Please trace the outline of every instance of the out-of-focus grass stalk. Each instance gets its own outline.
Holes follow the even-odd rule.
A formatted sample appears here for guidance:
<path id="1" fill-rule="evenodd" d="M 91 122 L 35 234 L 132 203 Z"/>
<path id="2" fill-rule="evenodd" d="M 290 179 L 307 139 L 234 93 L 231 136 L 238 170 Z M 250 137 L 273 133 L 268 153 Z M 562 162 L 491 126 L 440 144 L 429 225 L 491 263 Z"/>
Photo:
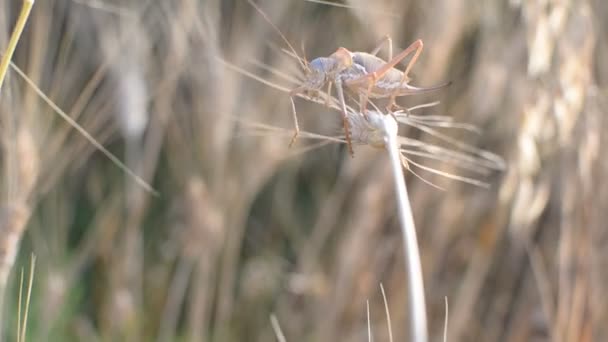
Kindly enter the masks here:
<path id="1" fill-rule="evenodd" d="M 272 327 L 278 342 L 286 342 L 286 340 L 285 336 L 280 327 L 280 325 L 277 318 L 274 314 L 271 314 L 270 319 Z"/>
<path id="2" fill-rule="evenodd" d="M 424 284 L 415 226 L 402 169 L 401 158 L 398 139 L 398 124 L 394 118 L 390 115 L 377 115 L 376 120 L 377 126 L 382 129 L 384 136 L 385 146 L 390 158 L 391 167 L 394 178 L 397 197 L 397 207 L 403 236 L 406 270 L 409 282 L 410 306 L 409 310 L 412 335 L 411 341 L 418 342 L 428 342 L 427 317 L 425 299 Z"/>
<path id="3" fill-rule="evenodd" d="M 104 155 L 115 165 L 129 176 L 139 185 L 145 190 L 155 196 L 161 195 L 147 182 L 140 177 L 136 172 L 132 170 L 116 156 L 113 154 L 90 134 L 86 129 L 79 124 L 56 104 L 17 66 L 18 65 L 8 62 L 13 69 L 34 91 L 45 102 L 66 122 L 79 133 Z"/>
<path id="4" fill-rule="evenodd" d="M 5 204 L 0 207 L 0 298 L 0 308 L 4 308 L 4 301 L 8 285 L 9 275 L 14 264 L 19 247 L 19 243 L 29 217 L 30 211 L 29 207 L 20 200 L 13 203 Z M 0 309 L 0 342 L 2 339 L 2 333 L 4 326 L 4 320 L 2 320 L 2 312 Z"/>
<path id="5" fill-rule="evenodd" d="M 29 17 L 30 13 L 34 3 L 34 0 L 24 0 L 22 8 L 14 29 L 9 41 L 7 48 L 4 54 L 0 63 L 0 91 L 4 80 L 11 60 L 15 50 L 18 42 Z"/>
<path id="6" fill-rule="evenodd" d="M 21 312 L 23 284 L 23 269 L 21 275 L 20 287 L 19 292 L 18 315 L 19 313 L 18 321 L 17 342 L 26 342 L 27 323 L 29 311 L 32 290 L 35 271 L 36 256 L 32 255 L 31 257 L 27 292 L 25 300 L 26 301 L 24 309 L 23 319 L 21 319 Z"/>

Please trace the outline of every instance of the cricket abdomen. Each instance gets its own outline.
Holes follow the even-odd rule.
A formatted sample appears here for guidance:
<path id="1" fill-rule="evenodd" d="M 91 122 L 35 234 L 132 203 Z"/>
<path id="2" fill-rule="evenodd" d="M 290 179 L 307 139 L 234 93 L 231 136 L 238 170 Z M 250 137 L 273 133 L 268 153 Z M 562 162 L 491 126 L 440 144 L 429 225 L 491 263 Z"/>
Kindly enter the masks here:
<path id="1" fill-rule="evenodd" d="M 377 71 L 384 66 L 387 62 L 377 56 L 363 52 L 353 52 L 353 61 L 354 63 L 351 69 L 358 69 L 358 72 L 350 72 L 355 77 L 345 77 L 345 81 L 352 80 L 371 73 Z M 403 72 L 395 68 L 391 68 L 381 77 L 377 80 L 375 85 L 371 89 L 369 96 L 371 98 L 381 98 L 389 96 L 393 92 L 400 87 L 403 76 Z M 363 91 L 367 91 L 367 84 L 365 85 L 358 85 L 359 90 Z M 370 77 L 369 82 L 372 81 Z"/>

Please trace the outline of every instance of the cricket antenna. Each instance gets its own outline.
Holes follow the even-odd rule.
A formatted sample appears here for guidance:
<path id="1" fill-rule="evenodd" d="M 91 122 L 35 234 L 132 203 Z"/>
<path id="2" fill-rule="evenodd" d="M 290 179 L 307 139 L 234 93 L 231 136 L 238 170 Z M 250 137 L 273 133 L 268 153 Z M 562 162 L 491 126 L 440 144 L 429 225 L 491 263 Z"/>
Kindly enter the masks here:
<path id="1" fill-rule="evenodd" d="M 303 57 L 304 63 L 306 64 L 306 68 L 308 71 L 308 60 L 306 54 L 305 43 L 305 39 L 303 39 L 301 43 L 301 48 L 303 53 Z"/>
<path id="2" fill-rule="evenodd" d="M 272 26 L 275 31 L 279 34 L 282 39 L 294 54 L 297 58 L 301 67 L 305 70 L 309 70 L 307 64 L 303 63 L 297 52 L 278 28 L 268 17 L 264 11 L 252 0 L 248 0 L 249 4 L 255 8 L 262 16 L 268 24 Z"/>

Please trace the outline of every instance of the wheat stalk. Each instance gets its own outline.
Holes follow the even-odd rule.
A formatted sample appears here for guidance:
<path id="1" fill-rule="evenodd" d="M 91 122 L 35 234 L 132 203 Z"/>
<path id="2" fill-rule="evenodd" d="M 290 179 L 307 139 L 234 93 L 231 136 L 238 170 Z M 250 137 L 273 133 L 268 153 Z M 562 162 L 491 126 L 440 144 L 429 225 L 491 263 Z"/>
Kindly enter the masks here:
<path id="1" fill-rule="evenodd" d="M 413 216 L 402 169 L 402 163 L 398 131 L 398 121 L 391 115 L 387 115 L 374 111 L 370 111 L 364 116 L 355 112 L 349 116 L 352 127 L 353 141 L 357 141 L 378 147 L 382 146 L 388 154 L 393 177 L 397 201 L 397 208 L 403 237 L 406 271 L 409 283 L 409 313 L 411 330 L 411 340 L 417 342 L 428 342 L 427 314 L 425 300 L 424 284 L 419 250 Z"/>

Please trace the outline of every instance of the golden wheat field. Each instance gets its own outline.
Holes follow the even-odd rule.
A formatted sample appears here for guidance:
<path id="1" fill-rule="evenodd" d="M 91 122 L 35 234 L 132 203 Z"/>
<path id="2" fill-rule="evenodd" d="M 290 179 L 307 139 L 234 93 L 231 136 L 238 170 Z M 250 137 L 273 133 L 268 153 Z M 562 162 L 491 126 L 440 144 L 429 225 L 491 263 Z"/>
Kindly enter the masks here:
<path id="1" fill-rule="evenodd" d="M 0 93 L 0 341 L 426 341 L 415 336 L 413 303 L 422 303 L 428 319 L 428 341 L 608 341 L 608 223 L 608 164 L 600 147 L 607 142 L 608 22 L 608 2 L 597 0 L 103 0 L 37 0 L 28 17 L 20 16 L 30 0 L 0 1 L 0 48 L 7 71 Z M 385 137 L 371 126 L 374 112 L 383 120 L 398 120 L 402 167 L 416 230 L 425 296 L 411 298 L 416 279 L 408 265 L 401 228 L 402 217 Z M 376 98 L 385 76 L 366 72 L 351 82 L 343 74 L 377 60 L 364 53 L 376 52 L 388 74 L 405 75 L 398 87 L 439 87 L 397 97 L 398 110 L 387 110 L 387 97 Z M 301 88 L 314 76 L 325 77 L 318 89 Z M 296 109 L 300 133 L 290 147 L 294 129 L 292 108 Z M 329 66 L 339 62 L 347 70 L 329 76 Z M 26 25 L 18 40 L 9 40 L 15 27 Z M 385 65 L 411 45 L 394 68 Z M 337 92 L 344 81 L 344 110 Z M 11 41 L 17 45 L 10 62 Z"/>

